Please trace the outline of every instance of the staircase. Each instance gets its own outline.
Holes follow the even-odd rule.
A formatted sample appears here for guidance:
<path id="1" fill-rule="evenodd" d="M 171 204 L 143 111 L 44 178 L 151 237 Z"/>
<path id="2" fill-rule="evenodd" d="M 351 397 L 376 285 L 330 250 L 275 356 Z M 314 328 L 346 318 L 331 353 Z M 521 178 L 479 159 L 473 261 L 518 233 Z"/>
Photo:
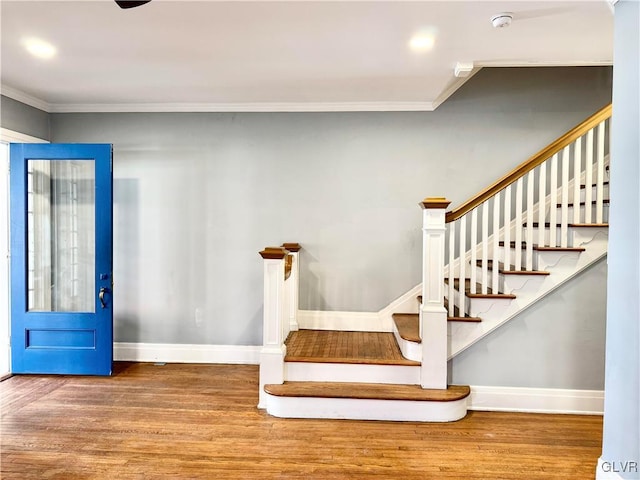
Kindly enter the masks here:
<path id="1" fill-rule="evenodd" d="M 297 319 L 298 244 L 263 249 L 265 281 L 264 342 L 261 354 L 259 407 L 276 416 L 292 418 L 339 418 L 400 421 L 454 421 L 466 416 L 470 387 L 447 385 L 447 364 L 449 360 L 603 257 L 607 254 L 609 190 L 608 133 L 611 109 L 610 104 L 571 130 L 491 186 L 452 211 L 446 212 L 449 202 L 440 197 L 423 200 L 423 282 L 384 310 L 389 317 L 389 330 L 372 332 L 298 330 Z"/>

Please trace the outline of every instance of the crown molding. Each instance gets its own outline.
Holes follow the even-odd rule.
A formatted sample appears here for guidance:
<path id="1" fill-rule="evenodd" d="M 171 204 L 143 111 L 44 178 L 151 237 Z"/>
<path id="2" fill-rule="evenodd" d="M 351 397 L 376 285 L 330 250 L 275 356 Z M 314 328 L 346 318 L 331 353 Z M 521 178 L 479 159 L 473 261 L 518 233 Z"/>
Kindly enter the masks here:
<path id="1" fill-rule="evenodd" d="M 109 104 L 50 104 L 50 113 L 79 113 L 98 112 L 102 113 L 131 112 L 143 113 L 156 112 L 160 113 L 175 112 L 380 112 L 403 111 L 431 111 L 435 109 L 433 102 L 320 102 L 298 103 L 275 103 L 266 102 L 262 103 L 131 103 Z"/>
<path id="2" fill-rule="evenodd" d="M 44 111 L 50 114 L 51 110 L 51 105 L 45 101 L 21 91 L 12 87 L 5 85 L 0 85 L 0 94 L 25 104 Z"/>

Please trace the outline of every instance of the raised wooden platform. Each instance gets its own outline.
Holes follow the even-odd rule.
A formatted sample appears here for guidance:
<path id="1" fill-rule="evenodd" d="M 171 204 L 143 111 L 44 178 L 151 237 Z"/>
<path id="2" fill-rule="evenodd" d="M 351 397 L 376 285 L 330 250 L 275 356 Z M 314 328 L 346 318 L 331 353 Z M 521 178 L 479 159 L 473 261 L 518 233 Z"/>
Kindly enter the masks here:
<path id="1" fill-rule="evenodd" d="M 459 400 L 467 397 L 470 393 L 470 386 L 449 386 L 446 390 L 424 389 L 416 385 L 395 385 L 360 383 L 314 382 L 286 382 L 282 384 L 271 384 L 265 385 L 265 391 L 271 395 L 278 396 L 301 397 L 332 398 L 344 398 L 386 400 L 427 401 L 435 401 L 442 402 Z"/>
<path id="2" fill-rule="evenodd" d="M 350 364 L 393 365 L 416 366 L 419 362 L 408 360 L 402 356 L 401 352 L 392 333 L 374 332 L 358 332 L 311 330 L 302 330 L 291 333 L 285 343 L 287 347 L 286 362 L 341 363 Z"/>

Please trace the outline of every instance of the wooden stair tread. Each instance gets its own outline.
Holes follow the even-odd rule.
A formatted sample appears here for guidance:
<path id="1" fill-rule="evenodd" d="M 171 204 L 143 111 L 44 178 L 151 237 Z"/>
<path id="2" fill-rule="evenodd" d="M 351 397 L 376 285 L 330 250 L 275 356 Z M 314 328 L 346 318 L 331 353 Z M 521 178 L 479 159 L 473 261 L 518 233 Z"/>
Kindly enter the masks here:
<path id="1" fill-rule="evenodd" d="M 394 313 L 392 316 L 400 337 L 405 340 L 416 343 L 421 343 L 421 339 L 419 333 L 419 314 L 409 313 Z M 454 312 L 454 316 L 448 316 L 446 321 L 469 322 L 476 323 L 482 321 L 481 318 L 475 317 L 471 317 L 467 315 L 463 316 L 459 316 L 458 308 L 456 307 Z M 447 308 L 446 299 L 445 301 L 445 308 Z"/>
<path id="2" fill-rule="evenodd" d="M 596 223 L 584 224 L 568 223 L 567 226 L 571 228 L 582 227 L 589 227 L 587 226 L 600 227 L 607 226 L 608 228 L 608 224 L 603 224 L 605 223 L 600 224 Z M 538 228 L 539 226 L 539 222 L 532 222 L 533 228 Z M 550 228 L 551 225 L 550 222 L 545 222 L 545 228 Z M 558 223 L 556 225 L 557 228 L 561 228 L 562 224 Z M 527 228 L 527 222 L 523 223 L 523 227 Z"/>
<path id="3" fill-rule="evenodd" d="M 393 365 L 415 366 L 421 363 L 405 359 L 398 346 L 393 333 L 381 332 L 356 332 L 321 330 L 301 330 L 291 332 L 285 343 L 287 347 L 286 362 L 333 363 L 348 364 Z"/>
<path id="4" fill-rule="evenodd" d="M 511 265 L 512 270 L 504 270 L 504 263 L 500 262 L 498 265 L 499 269 L 499 273 L 507 275 L 544 275 L 542 276 L 550 275 L 550 272 L 546 271 L 533 271 L 519 270 L 515 270 L 515 266 Z M 488 270 L 493 270 L 493 260 L 489 258 L 488 263 Z M 482 267 L 482 260 L 477 260 L 477 266 Z"/>
<path id="5" fill-rule="evenodd" d="M 419 333 L 419 314 L 401 313 L 394 313 L 392 316 L 400 337 L 407 341 L 418 343 L 421 343 L 421 339 Z"/>
<path id="6" fill-rule="evenodd" d="M 470 395 L 470 386 L 449 385 L 446 390 L 424 389 L 417 385 L 404 385 L 361 383 L 317 382 L 284 382 L 284 384 L 265 384 L 264 389 L 269 395 L 288 397 L 297 397 L 357 399 L 388 400 L 419 401 L 430 401 L 443 402 L 460 400 Z"/>
<path id="7" fill-rule="evenodd" d="M 480 283 L 476 283 L 476 293 L 471 293 L 470 290 L 471 284 L 470 279 L 465 279 L 465 295 L 470 298 L 497 298 L 514 299 L 517 297 L 513 294 L 497 293 L 493 293 L 491 288 L 487 288 L 487 294 L 478 293 L 482 291 L 482 287 Z M 459 291 L 459 279 L 454 279 L 454 288 Z M 449 284 L 449 279 L 445 279 L 445 283 Z"/>

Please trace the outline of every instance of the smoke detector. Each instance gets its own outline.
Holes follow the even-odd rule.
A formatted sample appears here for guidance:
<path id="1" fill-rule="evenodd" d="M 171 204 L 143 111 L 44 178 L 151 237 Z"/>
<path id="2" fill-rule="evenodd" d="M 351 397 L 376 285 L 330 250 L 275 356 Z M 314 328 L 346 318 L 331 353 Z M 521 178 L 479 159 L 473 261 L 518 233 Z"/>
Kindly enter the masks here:
<path id="1" fill-rule="evenodd" d="M 513 19 L 513 14 L 505 12 L 506 13 L 500 13 L 495 15 L 491 18 L 491 22 L 494 28 L 503 28 L 508 27 L 511 23 Z"/>

